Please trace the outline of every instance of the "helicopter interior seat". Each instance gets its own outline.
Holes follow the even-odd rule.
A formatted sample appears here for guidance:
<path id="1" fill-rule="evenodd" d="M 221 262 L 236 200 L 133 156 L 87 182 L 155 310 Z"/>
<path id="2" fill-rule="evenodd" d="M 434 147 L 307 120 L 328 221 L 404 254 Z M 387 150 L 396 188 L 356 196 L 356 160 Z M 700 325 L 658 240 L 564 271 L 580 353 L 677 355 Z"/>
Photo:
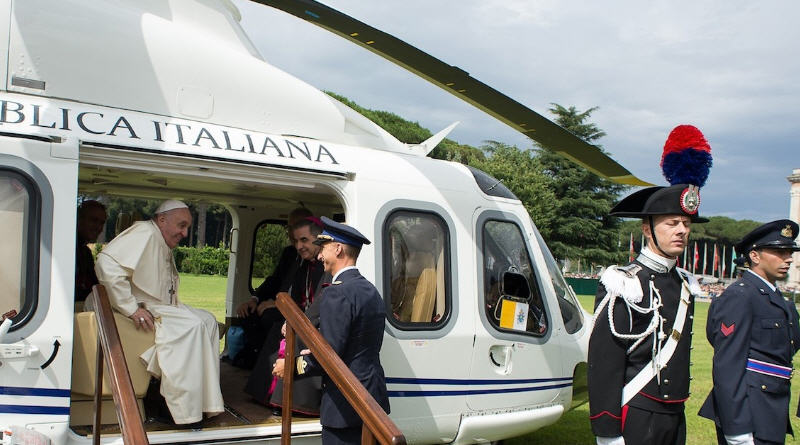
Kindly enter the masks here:
<path id="1" fill-rule="evenodd" d="M 436 281 L 433 257 L 430 253 L 426 252 L 417 251 L 411 253 L 405 263 L 406 270 L 404 292 L 399 306 L 399 310 L 398 314 L 400 321 L 408 322 L 431 321 L 432 307 L 427 314 L 427 320 L 422 312 L 423 306 L 427 305 L 428 300 L 432 300 L 435 295 L 435 289 Z M 415 306 L 420 306 L 416 311 L 416 318 L 422 318 L 422 320 L 415 321 Z"/>
<path id="2" fill-rule="evenodd" d="M 94 312 L 77 312 L 74 316 L 74 338 L 70 414 L 70 425 L 91 425 L 94 417 L 93 400 L 96 383 L 96 366 L 98 342 L 98 327 Z M 143 400 L 150 382 L 150 375 L 139 356 L 154 344 L 154 331 L 137 330 L 132 320 L 121 314 L 114 311 L 114 316 L 140 413 L 145 418 Z M 102 385 L 102 424 L 117 424 L 117 417 L 108 376 L 108 366 L 104 366 L 104 373 Z"/>
<path id="3" fill-rule="evenodd" d="M 432 321 L 434 305 L 436 301 L 436 272 L 434 268 L 429 267 L 422 270 L 418 279 L 413 300 L 411 318 L 411 322 L 416 323 L 423 322 L 423 323 Z"/>

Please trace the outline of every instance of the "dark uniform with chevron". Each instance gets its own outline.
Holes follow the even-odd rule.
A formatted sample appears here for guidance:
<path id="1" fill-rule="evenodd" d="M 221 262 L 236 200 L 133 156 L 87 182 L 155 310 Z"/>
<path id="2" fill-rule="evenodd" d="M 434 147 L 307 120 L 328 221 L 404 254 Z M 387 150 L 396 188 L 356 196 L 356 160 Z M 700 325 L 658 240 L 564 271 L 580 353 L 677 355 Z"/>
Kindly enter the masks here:
<path id="1" fill-rule="evenodd" d="M 695 296 L 701 289 L 691 273 L 677 267 L 677 259 L 687 245 L 691 224 L 708 221 L 699 216 L 699 188 L 705 181 L 711 161 L 710 148 L 698 129 L 683 124 L 672 131 L 665 146 L 663 165 L 666 178 L 674 185 L 642 189 L 626 197 L 611 210 L 610 215 L 642 219 L 642 230 L 647 242 L 638 257 L 626 266 L 611 266 L 602 274 L 595 303 L 595 320 L 589 343 L 588 376 L 591 427 L 599 445 L 648 444 L 680 445 L 686 442 L 684 403 L 689 396 L 691 335 Z M 701 165 L 687 165 L 682 161 L 688 158 L 705 160 Z M 675 169 L 676 156 L 680 165 Z M 684 173 L 698 173 L 687 177 Z"/>
<path id="2" fill-rule="evenodd" d="M 707 325 L 707 337 L 714 349 L 713 366 L 713 388 L 699 412 L 700 416 L 714 420 L 719 444 L 783 444 L 787 433 L 793 433 L 789 421 L 790 381 L 792 373 L 792 358 L 800 344 L 800 333 L 797 310 L 794 303 L 785 299 L 775 285 L 776 280 L 784 278 L 791 263 L 792 252 L 800 250 L 794 240 L 798 233 L 798 225 L 790 220 L 779 220 L 762 225 L 746 235 L 736 247 L 749 266 L 740 279 L 729 286 L 710 306 Z"/>

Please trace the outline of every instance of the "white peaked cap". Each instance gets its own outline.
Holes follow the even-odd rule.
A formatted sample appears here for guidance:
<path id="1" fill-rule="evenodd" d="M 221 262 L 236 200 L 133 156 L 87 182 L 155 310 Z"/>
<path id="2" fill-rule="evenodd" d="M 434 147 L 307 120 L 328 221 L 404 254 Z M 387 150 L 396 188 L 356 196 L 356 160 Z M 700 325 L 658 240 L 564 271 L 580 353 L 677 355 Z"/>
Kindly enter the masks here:
<path id="1" fill-rule="evenodd" d="M 171 200 L 166 200 L 156 209 L 155 214 L 160 214 L 172 210 L 176 209 L 189 208 L 183 201 L 177 200 L 169 199 Z"/>

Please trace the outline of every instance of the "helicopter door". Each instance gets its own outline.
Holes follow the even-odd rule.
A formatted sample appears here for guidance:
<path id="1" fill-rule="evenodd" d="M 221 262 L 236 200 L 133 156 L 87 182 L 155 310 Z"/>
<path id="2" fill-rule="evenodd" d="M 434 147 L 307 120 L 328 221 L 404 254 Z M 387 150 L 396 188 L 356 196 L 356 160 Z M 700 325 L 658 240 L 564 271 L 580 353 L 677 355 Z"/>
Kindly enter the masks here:
<path id="1" fill-rule="evenodd" d="M 72 346 L 76 200 L 78 159 L 77 141 L 60 142 L 41 137 L 16 137 L 7 133 L 0 137 L 0 227 L 4 243 L 0 251 L 0 313 L 7 315 L 0 333 L 0 425 L 41 425 L 52 438 L 66 433 L 70 407 L 71 351 Z"/>
<path id="2" fill-rule="evenodd" d="M 552 401 L 558 394 L 561 387 L 570 386 L 571 378 L 564 379 L 561 373 L 560 354 L 552 324 L 552 308 L 546 303 L 531 250 L 520 224 L 513 215 L 494 211 L 479 215 L 477 228 L 478 240 L 479 313 L 480 323 L 476 323 L 476 335 L 471 368 L 472 389 L 469 393 L 467 403 L 470 408 L 478 410 L 510 408 L 535 405 Z"/>

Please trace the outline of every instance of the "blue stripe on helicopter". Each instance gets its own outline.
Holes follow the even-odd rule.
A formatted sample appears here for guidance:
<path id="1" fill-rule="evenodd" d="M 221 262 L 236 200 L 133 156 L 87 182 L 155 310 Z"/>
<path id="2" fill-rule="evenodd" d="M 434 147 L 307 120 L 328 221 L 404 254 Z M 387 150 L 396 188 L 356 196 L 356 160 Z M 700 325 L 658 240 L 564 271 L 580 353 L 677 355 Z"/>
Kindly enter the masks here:
<path id="1" fill-rule="evenodd" d="M 16 387 L 0 386 L 0 395 L 29 396 L 54 397 L 70 397 L 70 389 L 37 388 L 23 387 Z"/>
<path id="2" fill-rule="evenodd" d="M 475 379 L 471 380 L 465 379 L 438 379 L 396 378 L 390 377 L 386 379 L 388 384 L 411 384 L 444 385 L 512 385 L 536 383 L 553 383 L 549 385 L 506 388 L 465 389 L 461 390 L 391 390 L 387 392 L 390 397 L 415 397 L 448 396 L 513 393 L 538 391 L 568 387 L 572 385 L 572 378 L 526 379 L 507 380 L 497 379 Z"/>
<path id="3" fill-rule="evenodd" d="M 387 384 L 422 384 L 445 385 L 511 385 L 535 383 L 562 382 L 570 382 L 574 379 L 572 377 L 531 379 L 446 379 L 424 378 L 416 378 L 386 377 Z"/>
<path id="4" fill-rule="evenodd" d="M 475 395 L 486 394 L 498 394 L 524 392 L 538 391 L 568 387 L 572 385 L 571 381 L 570 383 L 557 384 L 533 387 L 511 388 L 487 389 L 457 390 L 410 390 L 388 391 L 388 397 L 422 397 L 445 396 Z"/>
<path id="5" fill-rule="evenodd" d="M 0 404 L 0 413 L 21 414 L 32 414 L 55 415 L 68 415 L 70 411 L 69 405 L 65 407 L 51 406 L 46 406 L 8 405 Z"/>

